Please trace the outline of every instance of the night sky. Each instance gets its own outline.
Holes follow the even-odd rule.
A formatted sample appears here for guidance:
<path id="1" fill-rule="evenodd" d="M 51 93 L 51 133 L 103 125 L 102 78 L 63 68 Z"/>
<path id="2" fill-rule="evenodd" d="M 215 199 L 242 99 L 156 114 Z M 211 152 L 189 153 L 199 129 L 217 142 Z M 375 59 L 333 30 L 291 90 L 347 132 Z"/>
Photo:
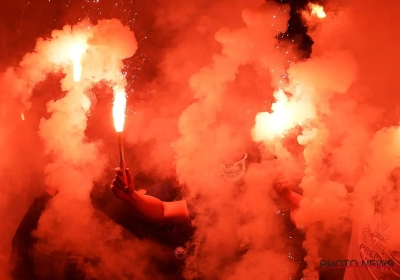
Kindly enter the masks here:
<path id="1" fill-rule="evenodd" d="M 99 4 L 89 3 L 84 0 L 59 0 L 55 1 L 43 0 L 28 1 L 1 1 L 0 6 L 0 53 L 1 67 L 15 63 L 20 60 L 22 56 L 33 48 L 36 42 L 36 38 L 48 35 L 52 30 L 62 28 L 63 25 L 77 21 L 86 15 L 109 16 L 117 15 L 124 22 L 136 21 L 132 26 L 133 30 L 139 39 L 146 36 L 145 32 L 149 30 L 153 21 L 151 13 L 147 12 L 149 3 L 145 1 L 119 1 L 119 6 L 118 11 L 113 7 L 114 1 L 106 1 Z M 309 1 L 305 0 L 273 0 L 276 2 L 291 5 L 291 17 L 288 23 L 288 29 L 286 33 L 279 37 L 296 41 L 307 57 L 311 52 L 312 40 L 307 34 L 307 29 L 303 24 L 298 11 L 306 6 Z M 76 11 L 72 15 L 71 11 Z"/>
<path id="2" fill-rule="evenodd" d="M 274 2 L 285 4 L 290 4 L 291 8 L 290 14 L 290 18 L 288 24 L 288 28 L 287 32 L 277 37 L 284 39 L 294 40 L 299 45 L 299 49 L 304 52 L 305 59 L 310 56 L 313 42 L 310 36 L 307 35 L 308 28 L 304 24 L 299 13 L 300 10 L 305 8 L 310 1 L 306 0 L 274 0 Z"/>

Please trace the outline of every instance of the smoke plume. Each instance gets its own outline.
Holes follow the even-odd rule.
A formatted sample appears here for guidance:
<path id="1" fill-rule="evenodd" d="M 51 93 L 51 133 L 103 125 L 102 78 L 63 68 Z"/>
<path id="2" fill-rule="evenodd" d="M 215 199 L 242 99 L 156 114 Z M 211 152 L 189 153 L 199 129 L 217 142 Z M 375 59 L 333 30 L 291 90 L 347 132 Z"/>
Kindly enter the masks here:
<path id="1" fill-rule="evenodd" d="M 110 164 L 106 137 L 102 133 L 110 113 L 94 106 L 97 100 L 113 101 L 111 92 L 115 86 L 135 89 L 129 96 L 126 125 L 127 163 L 136 172 L 144 172 L 157 179 L 174 176 L 189 191 L 185 198 L 194 210 L 196 232 L 191 245 L 196 245 L 186 260 L 184 275 L 187 280 L 202 277 L 208 279 L 290 279 L 300 267 L 289 256 L 295 248 L 304 246 L 307 268 L 303 271 L 304 279 L 317 279 L 325 272 L 319 269 L 319 259 L 346 259 L 354 213 L 363 213 L 362 207 L 378 197 L 387 200 L 396 216 L 397 190 L 388 178 L 398 164 L 399 122 L 396 75 L 399 40 L 396 25 L 398 2 L 394 0 L 366 4 L 362 1 L 323 0 L 323 14 L 312 5 L 299 12 L 314 42 L 311 57 L 305 59 L 294 40 L 276 38 L 287 30 L 290 7 L 270 1 L 250 0 L 218 1 L 196 0 L 177 4 L 171 1 L 160 1 L 134 8 L 126 1 L 113 10 L 109 4 L 100 4 L 91 10 L 92 18 L 105 18 L 94 25 L 89 20 L 77 21 L 82 15 L 81 7 L 70 5 L 63 18 L 75 23 L 53 31 L 48 39 L 38 39 L 34 51 L 26 54 L 17 66 L 1 65 L 4 70 L 0 76 L 1 115 L 14 117 L 0 120 L 1 178 L 6 182 L 2 190 L 1 210 L 24 209 L 30 198 L 42 191 L 25 185 L 44 184 L 59 191 L 42 217 L 35 236 L 40 237 L 37 259 L 44 265 L 49 258 L 61 258 L 64 251 L 76 251 L 103 260 L 99 272 L 118 277 L 145 275 L 157 279 L 157 275 L 149 275 L 145 264 L 162 246 L 130 236 L 129 241 L 122 238 L 126 231 L 112 222 L 106 222 L 91 205 L 89 196 L 94 182 L 103 180 Z M 272 186 L 278 173 L 284 173 L 303 196 L 299 209 L 293 212 L 292 221 L 306 239 L 296 238 L 294 244 L 288 244 L 292 232 L 281 216 L 289 209 L 276 195 Z M 226 182 L 221 174 L 221 163 L 231 163 L 240 160 L 246 152 L 248 156 L 247 172 L 241 186 Z M 23 212 L 4 218 L 6 231 L 3 240 L 9 240 Z M 134 33 L 120 22 L 127 17 L 124 9 L 138 17 L 137 23 L 132 19 L 128 22 L 136 28 Z M 7 244 L 2 245 L 0 264 L 6 258 Z M 97 115 L 102 115 L 92 129 L 88 124 Z M 44 277 L 49 270 L 38 266 L 37 271 Z M 104 85 L 108 89 L 98 93 L 94 86 Z M 393 244 L 398 245 L 400 241 L 393 236 Z"/>

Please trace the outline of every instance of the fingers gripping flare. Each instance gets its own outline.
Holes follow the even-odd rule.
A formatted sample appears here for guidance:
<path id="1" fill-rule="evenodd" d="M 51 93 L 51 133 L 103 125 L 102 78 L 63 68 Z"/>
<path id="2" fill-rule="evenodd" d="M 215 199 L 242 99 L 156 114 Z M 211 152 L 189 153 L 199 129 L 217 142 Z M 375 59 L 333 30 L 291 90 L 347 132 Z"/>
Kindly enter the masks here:
<path id="1" fill-rule="evenodd" d="M 125 192 L 130 193 L 132 190 L 133 192 L 132 185 L 132 178 L 130 170 L 127 168 L 124 173 L 125 174 L 126 182 L 126 186 L 124 190 Z"/>
<path id="2" fill-rule="evenodd" d="M 276 192 L 280 193 L 284 192 L 291 191 L 292 185 L 291 187 L 291 183 L 283 174 L 279 174 L 275 180 L 274 179 L 273 188 L 274 188 Z"/>
<path id="3" fill-rule="evenodd" d="M 121 174 L 123 178 L 123 181 L 125 185 L 124 186 L 124 191 L 126 192 L 128 188 L 128 182 L 127 178 L 126 171 L 125 161 L 121 157 L 120 166 Z"/>
<path id="4" fill-rule="evenodd" d="M 132 181 L 132 177 L 129 169 L 126 169 L 125 172 L 120 169 L 122 168 L 117 168 L 115 169 L 116 173 L 116 176 L 113 182 L 112 183 L 112 187 L 118 190 L 123 191 L 126 193 L 130 193 L 131 189 Z"/>

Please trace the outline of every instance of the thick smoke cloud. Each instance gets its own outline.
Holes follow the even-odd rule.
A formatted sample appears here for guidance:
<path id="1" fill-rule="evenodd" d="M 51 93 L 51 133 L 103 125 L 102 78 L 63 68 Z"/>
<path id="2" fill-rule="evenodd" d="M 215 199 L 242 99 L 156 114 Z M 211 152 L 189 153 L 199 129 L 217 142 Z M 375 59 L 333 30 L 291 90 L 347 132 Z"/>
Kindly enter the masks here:
<path id="1" fill-rule="evenodd" d="M 107 162 L 105 155 L 101 154 L 99 148 L 100 142 L 87 142 L 85 135 L 88 113 L 91 105 L 90 99 L 84 94 L 93 84 L 102 80 L 109 82 L 111 86 L 126 87 L 126 81 L 121 69 L 123 65 L 122 60 L 133 55 L 137 47 L 137 43 L 133 33 L 115 19 L 102 21 L 93 27 L 86 23 L 82 23 L 71 29 L 67 27 L 61 32 L 53 32 L 53 37 L 57 41 L 48 41 L 42 45 L 40 40 L 36 50 L 44 54 L 52 54 L 51 47 L 55 47 L 53 63 L 62 65 L 68 58 L 59 57 L 55 54 L 67 54 L 71 49 L 67 47 L 69 39 L 75 39 L 72 51 L 73 71 L 69 70 L 61 82 L 62 89 L 67 92 L 64 97 L 47 105 L 48 111 L 52 116 L 48 119 L 42 119 L 39 128 L 39 133 L 45 144 L 45 153 L 52 157 L 52 162 L 46 169 L 46 185 L 55 188 L 59 192 L 52 202 L 50 207 L 44 214 L 39 222 L 39 227 L 36 234 L 41 240 L 47 240 L 38 244 L 38 259 L 51 257 L 60 252 L 71 251 L 79 253 L 92 258 L 100 258 L 101 264 L 92 271 L 98 276 L 107 277 L 129 277 L 143 273 L 147 256 L 146 243 L 141 243 L 135 238 L 122 244 L 122 228 L 109 222 L 105 225 L 100 222 L 98 215 L 91 204 L 89 195 L 95 181 L 101 177 Z M 111 252 L 119 250 L 124 261 L 116 261 Z M 49 270 L 38 265 L 38 273 L 46 275 Z M 80 83 L 76 83 L 76 71 L 82 71 L 82 75 L 78 79 Z M 142 264 L 131 270 L 131 262 Z M 130 276 L 124 275 L 130 269 Z M 124 247 L 124 251 L 120 251 L 120 246 Z M 80 34 L 79 30 L 83 30 L 84 34 Z M 61 46 L 68 48 L 63 51 Z M 60 45 L 56 46 L 58 38 Z M 68 205 L 74 205 L 73 210 Z M 77 67 L 75 63 L 82 63 Z"/>
<path id="2" fill-rule="evenodd" d="M 49 163 L 45 169 L 45 186 L 58 192 L 41 218 L 35 236 L 40 239 L 36 249 L 36 273 L 41 277 L 50 277 L 56 273 L 62 278 L 60 266 L 68 251 L 77 252 L 88 257 L 101 259 L 101 263 L 94 273 L 111 277 L 127 277 L 124 273 L 129 270 L 130 275 L 142 274 L 148 256 L 147 251 L 152 245 L 145 242 L 141 243 L 134 237 L 123 243 L 123 250 L 119 249 L 122 241 L 122 228 L 110 222 L 104 223 L 104 218 L 94 210 L 89 196 L 94 182 L 99 180 L 103 174 L 107 163 L 107 157 L 100 151 L 101 141 L 88 141 L 85 135 L 91 102 L 87 94 L 96 82 L 105 81 L 112 87 L 126 87 L 126 79 L 121 71 L 124 59 L 133 55 L 137 48 L 137 42 L 133 33 L 116 19 L 99 21 L 94 27 L 89 21 L 84 21 L 72 27 L 67 25 L 61 30 L 53 30 L 51 39 L 38 39 L 35 51 L 26 55 L 16 69 L 10 68 L 2 75 L 2 79 L 14 87 L 7 88 L 14 97 L 19 97 L 27 109 L 34 86 L 45 79 L 49 73 L 62 71 L 64 76 L 61 80 L 61 88 L 64 93 L 59 99 L 48 101 L 47 106 L 48 118 L 42 118 L 39 125 L 39 134 L 44 144 L 44 154 L 49 157 Z M 125 262 L 115 260 L 111 252 L 118 250 Z M 134 269 L 129 269 L 132 262 L 143 264 Z M 61 257 L 61 262 L 50 261 Z"/>
<path id="3" fill-rule="evenodd" d="M 124 270 L 142 266 L 159 247 L 149 242 L 121 239 L 123 229 L 110 222 L 105 224 L 90 204 L 89 195 L 94 181 L 101 180 L 110 164 L 105 146 L 100 138 L 88 139 L 86 130 L 91 113 L 95 111 L 92 87 L 105 79 L 111 86 L 132 87 L 136 90 L 130 97 L 126 133 L 128 163 L 135 170 L 163 177 L 175 176 L 190 191 L 186 198 L 195 208 L 195 255 L 188 257 L 184 273 L 187 280 L 199 275 L 211 279 L 241 279 L 248 278 L 289 279 L 299 267 L 286 256 L 293 249 L 282 237 L 289 231 L 277 211 L 287 209 L 277 198 L 272 189 L 273 178 L 282 171 L 294 182 L 298 182 L 304 198 L 299 209 L 293 213 L 293 221 L 305 234 L 305 240 L 295 240 L 306 249 L 308 266 L 304 273 L 307 279 L 318 279 L 319 259 L 346 259 L 353 213 L 374 197 L 392 194 L 387 198 L 395 205 L 396 191 L 386 180 L 398 163 L 398 126 L 396 69 L 398 38 L 395 21 L 398 3 L 394 0 L 366 5 L 363 1 L 325 1 L 326 18 L 320 18 L 306 10 L 301 13 L 314 42 L 312 56 L 306 60 L 296 60 L 296 46 L 289 42 L 278 42 L 275 36 L 286 30 L 290 11 L 288 6 L 262 1 L 198 1 L 185 3 L 161 2 L 146 11 L 153 16 L 153 35 L 160 38 L 159 48 L 146 52 L 130 30 L 117 20 L 103 20 L 94 25 L 86 21 L 53 32 L 50 40 L 38 39 L 34 52 L 27 54 L 16 68 L 8 68 L 0 76 L 0 93 L 3 115 L 12 110 L 18 112 L 15 119 L 1 122 L 0 145 L 4 160 L 0 161 L 3 181 L 8 177 L 7 186 L 17 185 L 16 193 L 26 193 L 26 183 L 44 181 L 47 186 L 57 188 L 59 192 L 42 218 L 36 235 L 48 241 L 40 243 L 37 258 L 46 264 L 45 257 L 60 257 L 65 250 L 75 250 L 102 259 L 110 274 L 121 276 Z M 237 161 L 247 152 L 250 160 L 244 186 L 238 187 L 224 181 L 220 168 L 222 162 Z M 156 71 L 137 81 L 136 77 L 126 79 L 121 69 L 135 53 L 151 58 Z M 48 87 L 46 112 L 38 110 L 41 87 Z M 8 201 L 21 201 L 10 195 L 1 204 L 2 210 L 11 209 Z M 59 73 L 61 77 L 61 89 L 48 85 Z M 9 216 L 5 227 L 11 232 L 18 220 Z M 15 147 L 22 147 L 27 160 L 23 161 L 11 144 L 14 140 Z M 13 175 L 17 166 L 25 168 L 24 179 Z M 13 139 L 16 133 L 27 139 L 39 136 L 42 143 L 37 140 Z M 79 83 L 75 82 L 73 70 L 82 71 Z M 39 125 L 28 118 L 34 115 L 41 119 Z M 20 117 L 21 111 L 27 116 L 22 127 Z M 79 18 L 77 10 L 71 9 L 75 19 Z M 132 273 L 138 275 L 145 271 L 133 269 Z M 71 45 L 80 46 L 71 52 Z M 3 188 L 4 196 L 11 193 Z M 38 268 L 44 275 L 48 270 Z"/>
<path id="4" fill-rule="evenodd" d="M 293 217 L 298 227 L 307 226 L 305 248 L 308 253 L 307 259 L 311 261 L 307 273 L 314 271 L 318 266 L 318 258 L 329 256 L 337 258 L 345 258 L 347 253 L 344 249 L 336 250 L 333 246 L 325 247 L 331 232 L 340 237 L 349 230 L 348 213 L 363 213 L 357 206 L 352 212 L 348 212 L 353 205 L 359 205 L 360 199 L 365 205 L 381 191 L 381 186 L 387 185 L 387 178 L 398 163 L 390 159 L 395 157 L 395 143 L 389 131 L 385 129 L 378 131 L 382 126 L 397 124 L 397 120 L 393 120 L 393 99 L 396 85 L 391 78 L 392 72 L 388 57 L 397 56 L 392 50 L 392 44 L 396 45 L 396 39 L 390 43 L 390 49 L 384 43 L 378 47 L 373 45 L 384 38 L 393 26 L 390 20 L 394 15 L 388 6 L 366 6 L 360 1 L 341 3 L 331 1 L 326 5 L 327 17 L 322 20 L 310 17 L 305 12 L 304 17 L 308 25 L 315 27 L 310 34 L 315 43 L 312 56 L 307 62 L 300 64 L 290 67 L 289 72 L 298 73 L 301 86 L 307 85 L 311 81 L 313 85 L 308 91 L 308 96 L 314 105 L 318 107 L 317 118 L 303 127 L 303 135 L 297 139 L 304 147 L 304 157 L 306 161 L 305 175 L 301 185 L 305 197 L 300 208 Z M 346 238 L 337 242 L 345 249 L 350 240 Z M 372 18 L 376 18 L 376 28 L 369 27 Z M 354 189 L 352 196 L 345 193 Z M 310 279 L 318 276 L 311 272 Z M 384 139 L 377 144 L 377 137 Z M 385 153 L 386 148 L 394 154 Z M 377 10 L 386 11 L 380 14 Z"/>

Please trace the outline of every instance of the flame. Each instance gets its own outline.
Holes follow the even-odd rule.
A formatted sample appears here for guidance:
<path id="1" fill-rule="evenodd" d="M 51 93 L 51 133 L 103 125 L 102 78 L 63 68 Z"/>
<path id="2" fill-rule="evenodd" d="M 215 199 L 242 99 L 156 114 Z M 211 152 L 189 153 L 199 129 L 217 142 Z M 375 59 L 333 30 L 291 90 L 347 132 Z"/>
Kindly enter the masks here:
<path id="1" fill-rule="evenodd" d="M 73 65 L 73 72 L 74 80 L 75 82 L 79 82 L 81 78 L 82 72 L 82 66 L 81 59 L 83 55 L 86 51 L 88 47 L 85 43 L 76 43 L 71 46 L 69 52 L 69 56 L 72 61 Z"/>
<path id="2" fill-rule="evenodd" d="M 120 88 L 116 87 L 114 89 L 114 96 L 113 111 L 114 125 L 116 132 L 122 132 L 124 127 L 125 118 L 126 100 L 126 94 L 124 90 Z"/>
<path id="3" fill-rule="evenodd" d="M 288 98 L 283 91 L 280 89 L 274 93 L 277 102 L 272 105 L 272 113 L 264 112 L 257 114 L 256 119 L 256 124 L 252 132 L 254 141 L 258 141 L 269 140 L 273 140 L 278 137 L 284 138 L 284 134 L 287 130 L 292 128 L 294 123 L 293 118 L 293 114 L 290 112 L 288 104 Z"/>
<path id="4" fill-rule="evenodd" d="M 321 6 L 317 4 L 314 4 L 310 3 L 309 6 L 310 10 L 311 8 L 311 13 L 312 15 L 316 15 L 318 18 L 322 18 L 321 19 L 326 17 L 326 13 L 324 12 L 324 8 Z"/>
<path id="5" fill-rule="evenodd" d="M 21 112 L 21 118 L 24 122 L 25 119 L 24 112 Z"/>

